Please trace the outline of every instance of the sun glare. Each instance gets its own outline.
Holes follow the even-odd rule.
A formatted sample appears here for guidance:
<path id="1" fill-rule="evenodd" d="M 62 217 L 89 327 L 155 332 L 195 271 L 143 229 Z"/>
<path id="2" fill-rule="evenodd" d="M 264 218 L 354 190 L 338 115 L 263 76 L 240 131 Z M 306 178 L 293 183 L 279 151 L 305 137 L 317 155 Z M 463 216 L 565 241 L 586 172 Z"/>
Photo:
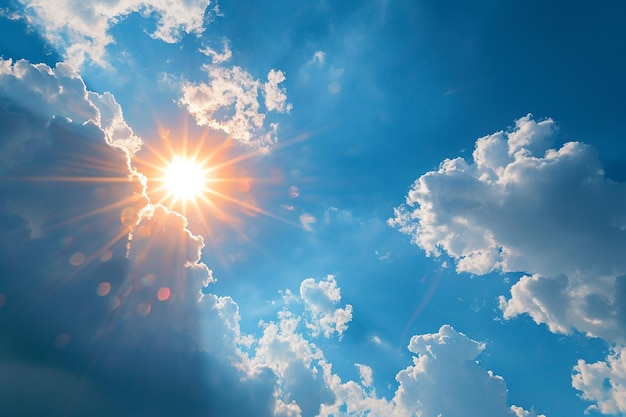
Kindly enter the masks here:
<path id="1" fill-rule="evenodd" d="M 203 193 L 207 180 L 207 170 L 194 160 L 175 157 L 169 164 L 167 168 L 163 179 L 165 188 L 169 194 L 175 199 L 184 201 L 197 198 Z"/>
<path id="2" fill-rule="evenodd" d="M 189 134 L 187 125 L 183 124 L 176 137 L 170 137 L 170 130 L 164 127 L 159 127 L 161 141 L 155 145 L 144 143 L 144 150 L 133 159 L 133 164 L 146 180 L 146 192 L 151 204 L 162 205 L 184 216 L 195 233 L 200 233 L 205 237 L 212 238 L 213 230 L 219 230 L 212 223 L 213 218 L 223 222 L 232 228 L 241 236 L 246 239 L 245 232 L 240 229 L 243 221 L 242 214 L 247 217 L 263 215 L 300 228 L 300 225 L 260 208 L 251 191 L 255 183 L 272 183 L 277 180 L 273 177 L 257 178 L 249 176 L 247 167 L 238 165 L 265 153 L 264 149 L 245 152 L 230 149 L 233 141 L 211 136 L 209 128 L 195 136 Z"/>

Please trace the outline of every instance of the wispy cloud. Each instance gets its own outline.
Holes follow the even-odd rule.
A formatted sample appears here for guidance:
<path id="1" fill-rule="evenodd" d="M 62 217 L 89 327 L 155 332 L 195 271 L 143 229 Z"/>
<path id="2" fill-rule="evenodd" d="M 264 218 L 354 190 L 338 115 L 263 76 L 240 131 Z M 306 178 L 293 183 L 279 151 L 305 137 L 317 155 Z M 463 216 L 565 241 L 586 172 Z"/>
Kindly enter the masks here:
<path id="1" fill-rule="evenodd" d="M 267 114 L 260 109 L 260 93 L 264 92 L 267 111 L 285 112 L 291 110 L 291 105 L 286 103 L 287 98 L 284 90 L 278 86 L 286 79 L 281 71 L 271 70 L 268 74 L 268 82 L 264 83 L 253 78 L 248 72 L 237 66 L 228 68 L 211 65 L 206 65 L 202 67 L 206 72 L 210 81 L 206 83 L 195 83 L 187 81 L 182 83 L 182 95 L 180 102 L 192 114 L 199 125 L 207 126 L 224 132 L 243 145 L 258 148 L 263 148 L 277 142 L 278 123 L 270 123 L 267 127 L 265 120 Z"/>
<path id="2" fill-rule="evenodd" d="M 106 67 L 106 47 L 115 41 L 108 30 L 132 13 L 139 13 L 144 16 L 156 16 L 156 27 L 150 36 L 168 43 L 174 43 L 180 40 L 183 34 L 199 34 L 203 32 L 204 12 L 210 4 L 210 0 L 193 0 L 174 3 L 168 0 L 124 0 L 113 2 L 82 2 L 79 7 L 72 0 L 63 0 L 52 2 L 44 0 L 19 0 L 25 7 L 26 19 L 42 32 L 43 36 L 63 54 L 67 61 L 79 68 L 87 59 Z"/>
<path id="3" fill-rule="evenodd" d="M 308 213 L 304 213 L 299 216 L 300 223 L 302 226 L 304 230 L 311 231 L 313 230 L 313 225 L 317 222 L 317 218 L 312 215 Z"/>
<path id="4" fill-rule="evenodd" d="M 207 46 L 198 50 L 205 55 L 208 56 L 212 59 L 212 63 L 217 65 L 229 61 L 232 57 L 232 52 L 229 46 L 228 41 L 224 40 L 222 43 L 222 51 L 221 53 L 212 48 Z"/>

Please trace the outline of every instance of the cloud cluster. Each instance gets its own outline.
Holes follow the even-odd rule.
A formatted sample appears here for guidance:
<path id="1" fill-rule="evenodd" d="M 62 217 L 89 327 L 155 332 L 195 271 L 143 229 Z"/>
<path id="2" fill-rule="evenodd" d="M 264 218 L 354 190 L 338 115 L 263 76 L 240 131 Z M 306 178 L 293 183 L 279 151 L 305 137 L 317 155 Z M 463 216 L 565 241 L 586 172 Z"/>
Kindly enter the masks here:
<path id="1" fill-rule="evenodd" d="M 514 128 L 477 139 L 472 162 L 460 158 L 444 160 L 437 171 L 428 172 L 416 180 L 407 197 L 406 204 L 395 209 L 395 217 L 388 223 L 412 237 L 412 241 L 431 255 L 445 254 L 456 260 L 457 271 L 484 274 L 494 270 L 505 272 L 525 272 L 532 275 L 522 277 L 511 289 L 511 299 L 501 298 L 500 303 L 506 319 L 526 312 L 538 323 L 544 323 L 554 332 L 569 334 L 573 329 L 619 344 L 626 343 L 626 289 L 624 277 L 626 273 L 626 185 L 606 178 L 600 162 L 591 146 L 578 142 L 567 142 L 557 149 L 551 148 L 557 130 L 552 119 L 537 121 L 528 115 L 517 120 Z"/>
<path id="2" fill-rule="evenodd" d="M 72 0 L 63 0 L 52 2 L 45 0 L 19 0 L 25 7 L 25 18 L 33 25 L 38 28 L 46 39 L 65 53 L 66 60 L 79 68 L 88 59 L 105 66 L 106 47 L 114 41 L 109 32 L 111 28 L 132 13 L 139 13 L 145 17 L 154 17 L 157 25 L 149 36 L 169 43 L 175 43 L 186 33 L 201 34 L 203 29 L 205 11 L 210 4 L 210 0 L 190 0 L 182 2 L 173 2 L 169 0 L 123 0 L 114 2 L 103 0 L 84 2 L 78 5 Z"/>
<path id="3" fill-rule="evenodd" d="M 277 320 L 263 324 L 263 335 L 252 343 L 257 347 L 246 361 L 249 369 L 270 367 L 277 378 L 275 416 L 365 416 L 408 417 L 417 415 L 432 416 L 443 415 L 451 417 L 471 416 L 520 417 L 538 415 L 520 407 L 507 405 L 507 389 L 503 378 L 481 367 L 476 359 L 485 348 L 484 344 L 471 339 L 447 325 L 442 326 L 437 333 L 416 335 L 411 338 L 408 348 L 414 355 L 413 364 L 399 371 L 396 376 L 398 385 L 390 401 L 378 395 L 374 386 L 373 369 L 366 364 L 356 363 L 361 381 L 342 381 L 326 358 L 322 349 L 314 342 L 307 339 L 306 332 L 317 338 L 318 328 L 312 329 L 305 316 L 296 315 L 289 306 L 292 302 L 303 302 L 307 311 L 318 309 L 328 311 L 341 301 L 340 290 L 333 276 L 318 282 L 310 278 L 302 281 L 299 298 L 289 291 L 285 291 L 286 307 L 277 314 Z"/>
<path id="4" fill-rule="evenodd" d="M 186 34 L 200 34 L 204 31 L 205 15 L 210 4 L 210 0 L 192 0 L 174 3 L 170 0 L 124 0 L 113 2 L 100 0 L 76 6 L 75 2 L 67 0 L 52 3 L 44 0 L 20 0 L 24 7 L 24 16 L 30 25 L 38 29 L 48 41 L 62 52 L 65 60 L 79 69 L 88 59 L 101 66 L 107 66 L 106 47 L 115 41 L 109 30 L 134 12 L 154 20 L 156 27 L 150 33 L 151 37 L 169 43 L 176 43 Z M 273 69 L 269 71 L 266 82 L 255 79 L 245 70 L 237 66 L 230 68 L 219 66 L 233 57 L 228 42 L 224 39 L 222 53 L 208 46 L 200 48 L 199 52 L 211 58 L 213 64 L 202 66 L 209 78 L 208 83 L 184 81 L 180 87 L 182 96 L 179 101 L 194 117 L 199 125 L 207 126 L 224 132 L 240 143 L 255 148 L 264 148 L 277 141 L 278 123 L 266 123 L 267 112 L 289 113 L 292 106 L 288 103 L 285 88 L 280 85 L 287 79 L 282 71 Z M 106 113 L 110 136 L 129 137 L 121 121 L 121 112 L 111 107 Z M 100 102 L 102 108 L 107 108 L 111 101 L 111 96 L 106 93 L 93 100 Z M 220 13 L 215 5 L 214 12 Z"/>
<path id="5" fill-rule="evenodd" d="M 578 364 L 574 368 L 574 373 L 572 377 L 572 385 L 577 389 L 582 391 L 582 398 L 592 401 L 596 404 L 589 407 L 587 411 L 594 410 L 598 411 L 604 414 L 615 415 L 626 413 L 626 347 L 620 346 L 613 349 L 613 351 L 607 356 L 606 361 L 601 361 L 590 364 L 583 360 L 579 360 Z"/>
<path id="6" fill-rule="evenodd" d="M 268 128 L 265 123 L 266 113 L 261 110 L 259 95 L 263 94 L 266 111 L 290 112 L 291 105 L 286 102 L 287 97 L 284 88 L 278 86 L 286 79 L 281 70 L 271 70 L 268 74 L 268 81 L 264 83 L 252 77 L 248 72 L 237 66 L 230 68 L 204 64 L 203 68 L 206 72 L 209 79 L 208 83 L 195 83 L 187 81 L 182 84 L 182 96 L 179 101 L 194 117 L 197 124 L 210 127 L 224 132 L 240 143 L 250 147 L 262 148 L 277 142 L 278 123 L 270 123 Z"/>
<path id="7" fill-rule="evenodd" d="M 407 198 L 407 204 L 396 209 L 396 216 L 389 223 L 411 236 L 413 241 L 429 254 L 438 255 L 443 252 L 457 260 L 457 271 L 484 274 L 495 269 L 505 272 L 520 271 L 534 274 L 520 280 L 512 289 L 512 299 L 502 304 L 507 318 L 527 311 L 537 322 L 545 323 L 554 331 L 569 333 L 573 328 L 614 341 L 623 341 L 626 335 L 622 313 L 623 301 L 620 276 L 626 272 L 626 258 L 622 257 L 626 241 L 626 185 L 606 178 L 592 147 L 579 142 L 568 142 L 558 149 L 549 149 L 555 127 L 551 118 L 536 123 L 529 115 L 517 120 L 515 129 L 509 132 L 500 132 L 478 139 L 473 155 L 473 164 L 459 158 L 444 161 L 438 170 L 423 175 L 414 184 Z"/>

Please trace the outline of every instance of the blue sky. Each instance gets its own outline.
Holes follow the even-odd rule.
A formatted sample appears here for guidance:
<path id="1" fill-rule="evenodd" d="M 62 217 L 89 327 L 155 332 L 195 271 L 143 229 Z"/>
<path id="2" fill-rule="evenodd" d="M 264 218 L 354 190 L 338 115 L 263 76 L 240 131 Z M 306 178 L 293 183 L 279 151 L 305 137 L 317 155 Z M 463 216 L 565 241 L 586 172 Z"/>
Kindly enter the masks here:
<path id="1" fill-rule="evenodd" d="M 625 112 L 626 35 L 622 20 L 626 7 L 617 1 L 560 4 L 535 1 L 425 1 L 299 2 L 122 0 L 75 4 L 70 1 L 0 0 L 0 352 L 0 414 L 30 416 L 459 416 L 556 417 L 626 415 L 626 257 L 626 177 Z M 176 193 L 194 178 L 166 188 L 170 160 L 194 156 L 209 178 L 197 196 L 185 201 Z"/>

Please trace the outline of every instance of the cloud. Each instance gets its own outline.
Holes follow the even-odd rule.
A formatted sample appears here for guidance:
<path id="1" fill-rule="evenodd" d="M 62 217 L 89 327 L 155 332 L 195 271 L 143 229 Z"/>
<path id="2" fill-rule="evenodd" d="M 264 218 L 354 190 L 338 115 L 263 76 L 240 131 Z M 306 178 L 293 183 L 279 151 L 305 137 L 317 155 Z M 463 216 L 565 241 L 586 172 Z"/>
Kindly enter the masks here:
<path id="1" fill-rule="evenodd" d="M 313 226 L 317 221 L 317 219 L 312 215 L 308 213 L 304 213 L 299 216 L 300 224 L 302 225 L 303 229 L 307 231 L 311 231 L 313 230 Z"/>
<path id="2" fill-rule="evenodd" d="M 310 319 L 307 323 L 307 327 L 312 331 L 313 336 L 317 336 L 322 331 L 326 339 L 336 332 L 340 337 L 348 327 L 347 324 L 352 320 L 352 307 L 349 303 L 343 308 L 335 308 L 337 303 L 341 300 L 340 290 L 333 275 L 328 275 L 325 280 L 318 282 L 311 278 L 306 279 L 301 283 L 300 290 L 300 295 L 305 304 L 306 308 L 310 315 Z"/>
<path id="3" fill-rule="evenodd" d="M 278 317 L 279 321 L 266 324 L 262 335 L 259 339 L 257 348 L 252 363 L 256 366 L 266 366 L 273 370 L 279 379 L 275 395 L 280 399 L 280 403 L 291 407 L 280 407 L 285 412 L 294 413 L 303 417 L 318 415 L 321 404 L 334 402 L 334 393 L 326 386 L 321 369 L 323 361 L 323 353 L 316 345 L 307 341 L 297 329 L 300 319 L 288 311 L 282 311 Z"/>
<path id="4" fill-rule="evenodd" d="M 316 63 L 322 67 L 325 63 L 326 57 L 326 53 L 325 52 L 320 50 L 315 52 L 312 57 L 308 64 L 312 64 Z"/>
<path id="5" fill-rule="evenodd" d="M 287 98 L 286 93 L 284 88 L 278 85 L 287 79 L 286 78 L 283 72 L 279 70 L 271 70 L 268 74 L 268 82 L 263 85 L 263 89 L 265 97 L 265 105 L 268 111 L 289 112 L 293 106 L 289 103 L 286 103 Z"/>
<path id="6" fill-rule="evenodd" d="M 203 69 L 208 73 L 209 83 L 194 83 L 187 81 L 182 83 L 182 95 L 180 102 L 194 117 L 197 124 L 210 127 L 224 132 L 244 145 L 257 148 L 263 148 L 277 142 L 278 123 L 270 123 L 268 128 L 265 124 L 266 113 L 260 111 L 259 95 L 262 91 L 265 96 L 265 104 L 268 111 L 284 112 L 291 110 L 291 105 L 287 104 L 285 90 L 277 86 L 285 80 L 285 76 L 281 71 L 271 70 L 268 74 L 268 82 L 264 84 L 254 78 L 247 72 L 239 67 L 225 68 L 212 65 L 204 65 Z"/>
<path id="7" fill-rule="evenodd" d="M 106 47 L 115 41 L 108 30 L 134 12 L 146 17 L 155 17 L 156 27 L 150 36 L 168 43 L 178 42 L 184 34 L 201 34 L 204 29 L 203 24 L 205 11 L 210 4 L 209 0 L 195 0 L 173 3 L 169 0 L 123 0 L 114 2 L 102 1 L 83 3 L 78 7 L 72 0 L 62 0 L 52 3 L 45 0 L 19 0 L 25 7 L 25 17 L 30 24 L 41 30 L 42 35 L 52 44 L 65 53 L 66 60 L 79 68 L 88 59 L 100 65 L 105 66 Z"/>
<path id="8" fill-rule="evenodd" d="M 448 325 L 442 326 L 437 333 L 416 335 L 411 338 L 408 348 L 414 354 L 413 365 L 399 371 L 396 376 L 398 385 L 391 400 L 378 396 L 374 385 L 373 369 L 366 364 L 356 363 L 361 382 L 350 381 L 345 382 L 335 373 L 320 347 L 305 337 L 305 331 L 312 329 L 306 319 L 307 313 L 322 316 L 341 302 L 340 290 L 334 277 L 330 276 L 319 282 L 309 278 L 301 282 L 299 299 L 289 290 L 284 291 L 286 307 L 277 314 L 277 320 L 262 324 L 264 331 L 250 360 L 251 365 L 272 368 L 277 377 L 277 415 L 301 416 L 375 416 L 408 417 L 418 415 L 459 417 L 476 416 L 529 417 L 538 415 L 520 407 L 507 405 L 507 389 L 503 378 L 481 367 L 476 360 L 486 345 L 473 340 Z M 302 317 L 295 313 L 293 307 L 299 300 L 305 303 L 305 313 Z"/>
<path id="9" fill-rule="evenodd" d="M 372 367 L 355 362 L 361 381 L 343 381 L 333 370 L 320 347 L 306 338 L 305 332 L 312 329 L 306 318 L 307 313 L 322 316 L 341 302 L 340 290 L 334 277 L 330 276 L 319 282 L 307 278 L 301 283 L 299 300 L 290 290 L 284 291 L 286 306 L 277 315 L 277 320 L 262 324 L 264 334 L 255 342 L 256 348 L 250 357 L 249 368 L 269 367 L 277 377 L 276 393 L 277 403 L 276 414 L 288 416 L 310 416 L 317 415 L 327 417 L 340 415 L 361 416 L 368 415 L 398 417 L 407 417 L 415 415 L 461 417 L 486 415 L 508 417 L 537 416 L 520 407 L 507 405 L 507 389 L 503 378 L 481 367 L 475 359 L 485 348 L 484 344 L 473 340 L 445 324 L 437 333 L 416 335 L 411 338 L 408 348 L 414 354 L 413 365 L 399 371 L 396 376 L 398 385 L 392 399 L 388 400 L 376 394 Z M 302 317 L 293 310 L 298 301 L 305 303 L 305 313 Z"/>
<path id="10" fill-rule="evenodd" d="M 507 405 L 507 389 L 503 378 L 481 367 L 475 360 L 486 346 L 456 331 L 450 325 L 443 325 L 437 333 L 416 335 L 411 338 L 408 349 L 417 355 L 413 357 L 413 364 L 398 372 L 395 379 L 399 384 L 392 399 L 378 398 L 375 389 L 365 390 L 370 384 L 371 369 L 358 364 L 361 377 L 364 381 L 362 386 L 353 381 L 342 383 L 339 377 L 330 373 L 330 367 L 326 368 L 328 382 L 338 399 L 333 405 L 323 407 L 322 416 L 341 415 L 338 410 L 343 406 L 348 410 L 347 415 L 367 415 L 405 417 L 418 415 L 431 416 L 465 417 L 472 416 L 498 416 L 507 417 L 536 416 L 535 412 L 529 412 L 520 407 Z"/>
<path id="11" fill-rule="evenodd" d="M 298 198 L 300 194 L 300 191 L 298 187 L 296 186 L 290 186 L 289 189 L 289 196 L 292 198 Z"/>
<path id="12" fill-rule="evenodd" d="M 588 407 L 587 411 L 594 410 L 607 415 L 616 415 L 626 413 L 626 347 L 620 346 L 614 348 L 607 357 L 605 361 L 601 361 L 594 363 L 588 363 L 581 359 L 574 368 L 574 372 L 572 376 L 572 386 L 582 392 L 582 398 L 586 400 L 592 401 L 596 404 Z"/>
<path id="13" fill-rule="evenodd" d="M 507 389 L 503 378 L 483 369 L 474 359 L 484 350 L 485 345 L 469 338 L 462 333 L 456 332 L 451 326 L 443 325 L 436 334 L 415 335 L 411 338 L 408 349 L 417 355 L 414 359 L 414 364 L 399 372 L 396 378 L 400 385 L 395 395 L 394 400 L 400 409 L 411 415 L 475 416 L 513 416 L 514 411 L 506 404 Z M 452 398 L 446 396 L 448 392 L 453 394 Z"/>
<path id="14" fill-rule="evenodd" d="M 222 43 L 223 51 L 220 53 L 213 49 L 207 46 L 199 50 L 203 54 L 212 58 L 212 64 L 218 64 L 229 61 L 232 56 L 232 52 L 229 47 L 228 43 L 225 39 Z"/>
<path id="15" fill-rule="evenodd" d="M 372 386 L 373 382 L 373 371 L 371 367 L 362 364 L 356 363 L 355 366 L 357 367 L 362 384 L 364 387 L 368 387 Z"/>
<path id="16" fill-rule="evenodd" d="M 500 305 L 506 319 L 527 313 L 538 323 L 545 323 L 552 332 L 568 334 L 576 330 L 617 344 L 616 352 L 605 361 L 590 365 L 583 361 L 579 362 L 573 382 L 584 398 L 597 402 L 596 408 L 602 412 L 620 409 L 619 401 L 624 398 L 619 376 L 620 351 L 626 342 L 626 259 L 623 255 L 626 245 L 626 185 L 606 178 L 600 162 L 591 146 L 578 142 L 567 142 L 557 149 L 551 147 L 557 130 L 553 119 L 537 121 L 529 115 L 517 120 L 514 128 L 477 139 L 472 163 L 460 158 L 444 160 L 437 171 L 431 171 L 418 178 L 408 194 L 406 204 L 395 209 L 395 217 L 388 222 L 411 237 L 413 241 L 429 255 L 447 255 L 456 260 L 456 271 L 483 274 L 494 271 L 530 273 L 512 286 L 510 300 L 500 296 Z M 614 376 L 615 384 L 605 386 L 599 375 Z"/>
<path id="17" fill-rule="evenodd" d="M 574 328 L 610 341 L 624 341 L 626 336 L 623 317 L 624 299 L 620 276 L 626 272 L 626 259 L 623 255 L 626 243 L 626 185 L 606 178 L 596 154 L 591 147 L 579 142 L 569 142 L 557 149 L 550 148 L 556 128 L 551 118 L 537 122 L 529 115 L 517 120 L 514 130 L 495 133 L 477 140 L 472 163 L 460 158 L 444 160 L 437 171 L 427 172 L 417 180 L 408 194 L 406 205 L 397 208 L 390 224 L 411 236 L 412 240 L 428 254 L 438 256 L 444 253 L 457 260 L 457 271 L 484 274 L 494 270 L 505 272 L 521 271 L 533 274 L 520 280 L 511 290 L 511 301 L 501 300 L 506 318 L 525 312 L 539 323 L 546 323 L 553 331 L 568 333 Z"/>
<path id="18" fill-rule="evenodd" d="M 64 117 L 68 122 L 83 125 L 92 124 L 103 131 L 106 143 L 125 151 L 130 157 L 141 148 L 142 142 L 132 131 L 123 119 L 121 108 L 110 93 L 100 94 L 88 91 L 78 72 L 70 64 L 60 63 L 53 69 L 44 64 L 33 65 L 25 61 L 0 60 L 0 94 L 10 98 L 11 102 L 28 110 L 46 121 Z M 4 143 L 6 162 L 16 161 L 22 151 L 23 141 L 29 139 L 23 135 L 32 127 L 23 122 L 18 129 L 22 129 L 22 135 L 15 135 Z"/>

